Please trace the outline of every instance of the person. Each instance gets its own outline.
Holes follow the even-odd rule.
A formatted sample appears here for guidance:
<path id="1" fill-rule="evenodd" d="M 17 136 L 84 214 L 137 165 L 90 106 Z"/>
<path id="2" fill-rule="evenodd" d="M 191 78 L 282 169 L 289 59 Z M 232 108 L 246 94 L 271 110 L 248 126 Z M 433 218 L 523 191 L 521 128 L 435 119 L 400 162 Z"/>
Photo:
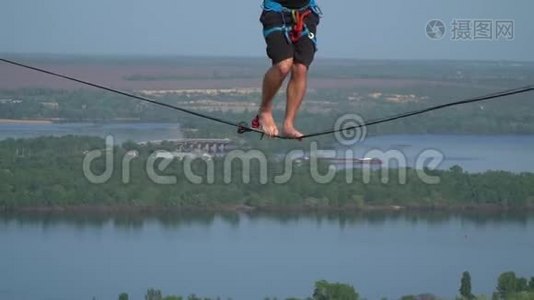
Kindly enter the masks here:
<path id="1" fill-rule="evenodd" d="M 260 22 L 262 23 L 267 55 L 272 60 L 272 65 L 264 75 L 262 89 L 262 99 L 258 115 L 253 122 L 253 126 L 260 129 L 268 136 L 272 137 L 280 134 L 273 116 L 273 100 L 289 73 L 290 77 L 287 87 L 285 115 L 281 135 L 291 138 L 298 139 L 304 135 L 295 128 L 295 118 L 306 93 L 308 70 L 314 58 L 316 50 L 316 35 L 321 13 L 315 0 L 264 0 Z"/>

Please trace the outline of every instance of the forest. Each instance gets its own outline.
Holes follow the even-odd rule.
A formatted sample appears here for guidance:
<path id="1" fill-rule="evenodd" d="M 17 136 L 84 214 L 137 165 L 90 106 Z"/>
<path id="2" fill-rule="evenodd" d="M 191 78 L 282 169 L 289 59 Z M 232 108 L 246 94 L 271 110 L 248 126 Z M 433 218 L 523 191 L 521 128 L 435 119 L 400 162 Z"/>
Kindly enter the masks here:
<path id="1" fill-rule="evenodd" d="M 224 157 L 214 157 L 208 161 L 201 158 L 189 159 L 170 158 L 167 165 L 162 168 L 162 158 L 153 155 L 163 150 L 174 151 L 172 143 L 158 145 L 127 142 L 113 147 L 112 156 L 103 155 L 91 162 L 89 174 L 102 174 L 110 167 L 109 179 L 95 184 L 84 171 L 84 160 L 90 151 L 105 149 L 105 141 L 97 137 L 64 136 L 60 137 L 43 137 L 31 139 L 8 139 L 0 142 L 0 206 L 5 210 L 26 208 L 98 206 L 172 209 L 228 209 L 239 207 L 262 210 L 363 210 L 371 208 L 457 209 L 490 208 L 503 210 L 514 209 L 530 209 L 534 207 L 534 174 L 493 171 L 482 173 L 466 173 L 459 165 L 447 170 L 425 170 L 426 174 L 439 178 L 439 184 L 428 184 L 422 181 L 417 170 L 411 169 L 406 170 L 404 182 L 400 180 L 403 172 L 393 169 L 388 171 L 388 181 L 384 182 L 383 170 L 370 168 L 366 174 L 360 167 L 349 170 L 340 170 L 327 182 L 318 182 L 314 175 L 312 162 L 304 161 L 292 163 L 290 176 L 282 181 L 277 181 L 278 176 L 285 173 L 287 165 L 273 154 L 265 153 L 266 161 L 229 161 Z M 329 171 L 329 163 L 319 161 L 315 171 L 323 174 Z M 163 182 L 156 180 L 160 176 L 171 176 L 175 181 Z M 257 148 L 237 153 L 244 154 L 254 151 L 261 153 Z M 111 167 L 105 157 L 113 157 Z M 347 185 L 347 174 L 352 176 L 351 182 Z M 154 170 L 148 170 L 147 165 L 154 165 Z"/>

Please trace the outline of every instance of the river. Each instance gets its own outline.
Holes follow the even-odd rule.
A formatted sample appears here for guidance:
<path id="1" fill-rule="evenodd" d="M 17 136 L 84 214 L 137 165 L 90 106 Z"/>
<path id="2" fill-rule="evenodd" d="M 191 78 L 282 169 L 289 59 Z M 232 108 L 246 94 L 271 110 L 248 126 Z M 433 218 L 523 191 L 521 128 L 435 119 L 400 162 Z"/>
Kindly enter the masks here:
<path id="1" fill-rule="evenodd" d="M 174 139 L 178 139 L 183 137 L 179 124 L 167 123 L 105 123 L 101 124 L 93 123 L 61 123 L 39 124 L 7 123 L 0 123 L 0 140 L 11 138 L 30 138 L 42 136 L 58 136 L 75 135 L 98 136 L 104 138 L 108 135 L 114 136 L 115 143 L 121 143 L 129 140 L 139 142 L 151 140 Z"/>
<path id="2" fill-rule="evenodd" d="M 162 215 L 158 216 L 0 215 L 0 299 L 116 299 L 121 292 L 127 292 L 132 299 L 141 299 L 148 288 L 161 289 L 164 294 L 189 294 L 247 300 L 268 297 L 311 297 L 314 282 L 321 279 L 353 284 L 361 295 L 369 299 L 398 299 L 402 295 L 427 292 L 451 299 L 457 294 L 461 273 L 467 269 L 473 275 L 473 292 L 489 294 L 494 290 L 500 272 L 512 270 L 523 276 L 534 276 L 534 216 L 513 214 L 485 215 L 378 213 L 369 213 L 362 215 Z"/>

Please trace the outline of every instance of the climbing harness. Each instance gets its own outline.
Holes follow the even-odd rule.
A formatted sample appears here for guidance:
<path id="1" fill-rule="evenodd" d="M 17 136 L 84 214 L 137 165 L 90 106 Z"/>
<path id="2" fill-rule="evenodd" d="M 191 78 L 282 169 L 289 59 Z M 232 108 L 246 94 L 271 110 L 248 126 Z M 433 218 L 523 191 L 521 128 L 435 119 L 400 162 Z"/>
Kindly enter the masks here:
<path id="1" fill-rule="evenodd" d="M 288 43 L 296 43 L 303 37 L 308 37 L 314 44 L 317 50 L 317 40 L 315 34 L 311 31 L 310 31 L 305 22 L 306 18 L 314 13 L 320 17 L 322 13 L 315 0 L 311 0 L 308 5 L 298 9 L 294 9 L 286 8 L 276 1 L 270 0 L 265 0 L 262 7 L 264 11 L 280 13 L 283 23 L 281 26 L 275 26 L 264 30 L 263 34 L 265 38 L 275 32 L 282 32 L 284 35 Z M 290 16 L 291 22 L 286 21 L 287 16 Z"/>

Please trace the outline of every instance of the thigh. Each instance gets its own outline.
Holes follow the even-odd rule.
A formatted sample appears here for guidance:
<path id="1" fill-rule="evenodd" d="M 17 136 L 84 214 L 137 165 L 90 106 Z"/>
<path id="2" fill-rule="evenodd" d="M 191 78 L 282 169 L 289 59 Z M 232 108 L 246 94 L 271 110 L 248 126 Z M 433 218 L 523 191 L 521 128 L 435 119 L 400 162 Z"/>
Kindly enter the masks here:
<path id="1" fill-rule="evenodd" d="M 314 59 L 316 50 L 315 44 L 310 38 L 306 37 L 302 37 L 294 46 L 295 47 L 294 56 L 294 61 L 297 63 L 303 64 L 309 67 L 312 63 Z"/>
<path id="2" fill-rule="evenodd" d="M 266 49 L 268 57 L 271 59 L 273 64 L 275 64 L 289 58 L 292 58 L 294 54 L 294 45 L 288 41 L 284 33 L 280 31 L 274 31 L 268 35 L 265 39 L 267 47 Z M 263 30 L 267 30 L 284 25 L 283 15 L 279 13 L 270 11 L 263 11 L 260 20 L 263 26 Z"/>
<path id="3" fill-rule="evenodd" d="M 316 47 L 317 33 L 317 29 L 319 22 L 319 16 L 313 12 L 306 20 L 306 25 L 309 31 L 310 31 L 310 35 L 301 37 L 298 42 L 294 44 L 295 50 L 294 56 L 295 62 L 303 64 L 309 67 L 314 59 L 315 53 L 317 49 Z"/>
<path id="4" fill-rule="evenodd" d="M 294 50 L 294 46 L 292 43 L 288 42 L 286 37 L 285 37 L 284 33 L 280 32 L 274 32 L 267 36 L 266 39 L 267 49 L 266 49 L 268 57 L 271 59 L 273 64 L 276 64 L 286 59 L 293 57 L 295 52 Z"/>

